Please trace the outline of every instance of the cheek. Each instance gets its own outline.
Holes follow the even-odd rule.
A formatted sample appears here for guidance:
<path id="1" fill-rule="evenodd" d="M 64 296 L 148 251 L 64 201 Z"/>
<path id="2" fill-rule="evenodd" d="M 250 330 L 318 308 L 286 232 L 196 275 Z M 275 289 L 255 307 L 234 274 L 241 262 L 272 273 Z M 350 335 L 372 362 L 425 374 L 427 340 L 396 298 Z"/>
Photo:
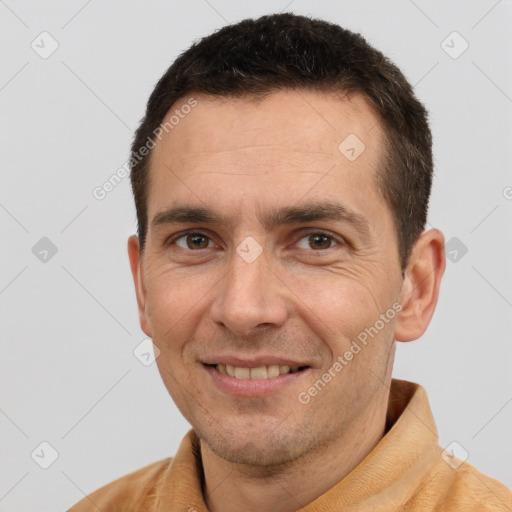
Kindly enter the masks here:
<path id="1" fill-rule="evenodd" d="M 330 382 L 315 400 L 314 410 L 318 417 L 330 417 L 333 403 L 337 404 L 337 410 L 346 410 L 346 422 L 360 413 L 362 407 L 370 401 L 380 385 L 388 356 L 392 329 L 391 321 L 383 325 L 382 330 L 372 330 L 381 313 L 376 304 L 374 289 L 367 287 L 368 280 L 359 281 L 354 276 L 340 275 L 333 276 L 329 279 L 323 278 L 323 285 L 319 285 L 319 280 L 310 280 L 301 290 L 303 302 L 299 314 L 304 322 L 314 331 L 314 335 L 319 338 L 318 349 L 322 351 L 322 371 L 315 374 L 309 384 L 315 389 L 319 378 L 324 382 Z"/>
<path id="2" fill-rule="evenodd" d="M 202 313 L 202 299 L 206 299 L 207 291 L 212 287 L 206 286 L 204 279 L 201 283 L 197 278 L 183 277 L 177 277 L 171 272 L 161 272 L 157 275 L 153 275 L 150 280 L 151 284 L 148 288 L 147 303 L 147 313 L 151 323 L 154 340 L 162 352 L 173 352 L 180 351 L 185 343 L 190 337 L 198 323 L 198 318 Z"/>
<path id="3" fill-rule="evenodd" d="M 331 353 L 331 357 L 335 357 L 345 352 L 353 341 L 366 329 L 374 325 L 380 314 L 385 312 L 376 305 L 382 302 L 373 290 L 363 281 L 344 275 L 330 273 L 319 278 L 304 278 L 294 281 L 290 287 L 295 293 L 298 298 L 296 302 L 297 312 L 300 318 L 309 325 L 316 335 L 325 342 Z M 389 326 L 382 330 L 387 332 Z"/>
<path id="4" fill-rule="evenodd" d="M 181 410 L 186 410 L 187 404 L 191 399 L 189 390 L 197 388 L 193 385 L 190 368 L 194 362 L 193 358 L 186 359 L 186 352 L 187 342 L 192 339 L 199 320 L 198 316 L 202 314 L 201 303 L 197 284 L 195 279 L 178 278 L 171 272 L 161 272 L 151 276 L 151 285 L 148 289 L 147 309 L 153 332 L 153 341 L 160 351 L 159 355 L 156 361 L 160 375 L 170 395 Z"/>

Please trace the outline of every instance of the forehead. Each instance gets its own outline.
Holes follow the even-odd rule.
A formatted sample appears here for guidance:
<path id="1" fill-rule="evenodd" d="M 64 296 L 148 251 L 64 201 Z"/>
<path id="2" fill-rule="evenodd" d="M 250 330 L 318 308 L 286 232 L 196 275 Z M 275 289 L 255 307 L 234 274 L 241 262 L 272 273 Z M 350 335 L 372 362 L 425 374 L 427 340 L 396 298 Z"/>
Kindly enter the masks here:
<path id="1" fill-rule="evenodd" d="M 198 104 L 179 120 L 174 114 L 174 122 L 178 121 L 159 146 L 162 151 L 181 149 L 181 153 L 203 153 L 241 149 L 251 144 L 255 146 L 279 144 L 300 152 L 316 152 L 331 155 L 342 140 L 351 133 L 356 135 L 366 144 L 366 149 L 373 153 L 382 137 L 378 115 L 367 99 L 360 94 L 331 93 L 306 90 L 272 92 L 263 98 L 248 97 L 244 96 L 239 98 L 192 95 Z M 176 102 L 165 117 L 164 121 L 186 104 L 188 97 Z"/>
<path id="2" fill-rule="evenodd" d="M 151 155 L 150 185 L 148 192 L 148 217 L 150 221 L 160 211 L 177 201 L 226 208 L 226 202 L 240 209 L 242 200 L 247 205 L 253 202 L 255 211 L 265 209 L 265 204 L 294 203 L 307 195 L 309 200 L 341 199 L 355 210 L 372 200 L 375 208 L 384 206 L 375 186 L 375 173 L 383 158 L 384 134 L 377 114 L 365 98 L 359 94 L 346 95 L 303 90 L 299 91 L 279 91 L 258 99 L 247 97 L 238 98 L 191 95 L 197 102 L 195 108 L 179 110 L 189 101 L 187 97 L 175 103 L 163 120 L 181 112 L 180 119 L 158 142 Z"/>

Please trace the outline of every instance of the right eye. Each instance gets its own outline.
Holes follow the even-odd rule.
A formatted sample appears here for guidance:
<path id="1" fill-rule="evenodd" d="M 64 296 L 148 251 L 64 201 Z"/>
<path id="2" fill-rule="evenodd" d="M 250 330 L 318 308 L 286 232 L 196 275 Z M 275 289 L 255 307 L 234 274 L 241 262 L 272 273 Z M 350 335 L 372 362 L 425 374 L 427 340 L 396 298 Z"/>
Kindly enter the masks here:
<path id="1" fill-rule="evenodd" d="M 200 232 L 188 232 L 171 238 L 170 240 L 166 241 L 166 245 L 170 246 L 174 244 L 180 248 L 179 249 L 196 251 L 200 249 L 205 249 L 210 248 L 210 242 L 213 244 L 212 240 L 206 235 Z"/>

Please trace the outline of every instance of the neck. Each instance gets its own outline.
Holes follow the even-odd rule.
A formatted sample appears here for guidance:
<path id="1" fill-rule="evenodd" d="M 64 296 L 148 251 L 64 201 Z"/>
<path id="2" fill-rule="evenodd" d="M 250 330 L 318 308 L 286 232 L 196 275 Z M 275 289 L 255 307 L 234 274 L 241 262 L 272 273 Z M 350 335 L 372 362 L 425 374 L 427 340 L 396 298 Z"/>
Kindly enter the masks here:
<path id="1" fill-rule="evenodd" d="M 389 388 L 383 386 L 370 407 L 346 430 L 338 437 L 328 444 L 320 446 L 278 470 L 234 464 L 219 457 L 201 440 L 201 454 L 205 479 L 204 497 L 210 512 L 238 512 L 242 510 L 249 512 L 276 510 L 276 502 L 281 512 L 292 512 L 304 507 L 332 488 L 357 466 L 362 460 L 376 445 L 385 434 L 386 417 Z"/>

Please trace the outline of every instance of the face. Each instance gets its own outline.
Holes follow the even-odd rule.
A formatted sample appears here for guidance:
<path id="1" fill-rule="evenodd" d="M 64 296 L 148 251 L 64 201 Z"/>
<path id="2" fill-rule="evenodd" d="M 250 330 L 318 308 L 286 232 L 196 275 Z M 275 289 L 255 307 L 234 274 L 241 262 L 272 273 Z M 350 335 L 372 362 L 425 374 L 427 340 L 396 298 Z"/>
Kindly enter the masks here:
<path id="1" fill-rule="evenodd" d="M 209 448 L 224 460 L 270 466 L 288 463 L 343 436 L 372 404 L 389 371 L 394 347 L 394 332 L 402 282 L 393 218 L 376 185 L 376 170 L 383 159 L 384 133 L 374 111 L 362 96 L 345 97 L 309 91 L 273 93 L 264 99 L 214 99 L 196 94 L 197 105 L 159 141 L 152 154 L 148 198 L 148 232 L 144 256 L 139 260 L 136 236 L 130 239 L 130 256 L 136 284 L 141 326 L 161 352 L 156 361 L 163 381 L 180 410 Z"/>

